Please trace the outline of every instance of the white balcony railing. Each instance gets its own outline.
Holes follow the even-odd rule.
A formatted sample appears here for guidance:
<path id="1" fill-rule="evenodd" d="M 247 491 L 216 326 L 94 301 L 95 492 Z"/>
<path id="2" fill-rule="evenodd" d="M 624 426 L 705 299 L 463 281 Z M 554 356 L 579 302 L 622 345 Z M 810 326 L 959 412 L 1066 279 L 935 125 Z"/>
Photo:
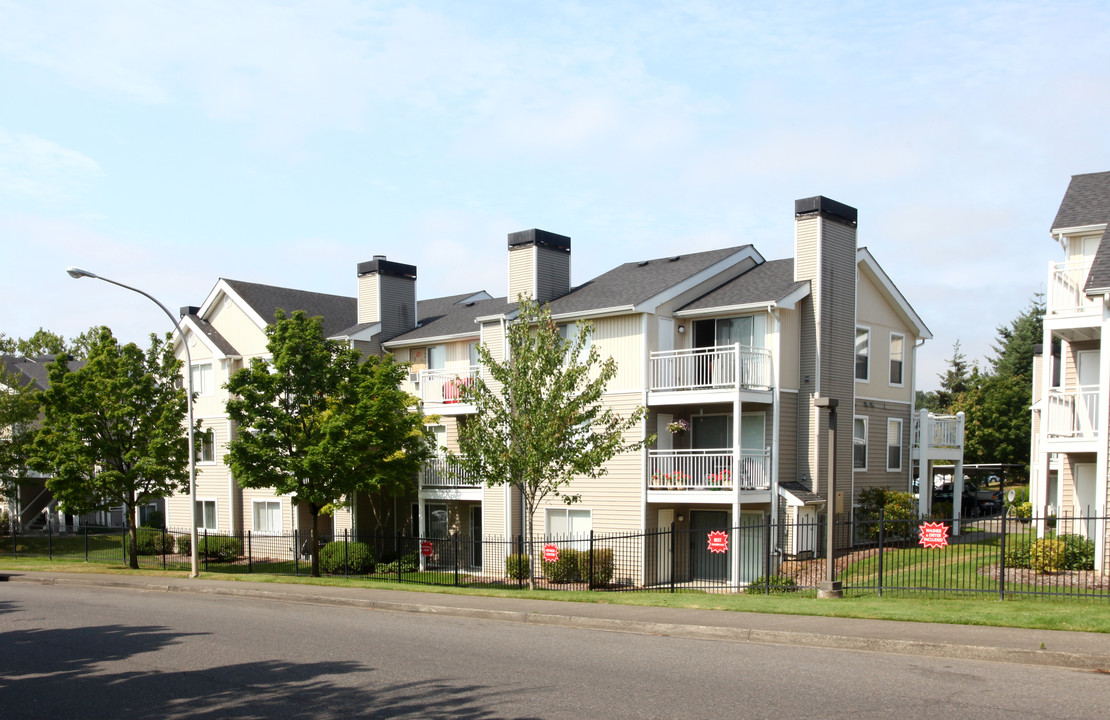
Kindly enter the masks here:
<path id="1" fill-rule="evenodd" d="M 772 369 L 771 354 L 768 349 L 734 345 L 652 352 L 650 359 L 650 389 L 654 391 L 671 391 L 728 388 L 770 389 L 772 385 Z"/>
<path id="2" fill-rule="evenodd" d="M 1049 437 L 1059 438 L 1090 439 L 1097 437 L 1099 428 L 1098 416 L 1099 394 L 1097 385 L 1065 389 L 1051 389 L 1046 397 L 1047 405 L 1047 433 Z"/>
<path id="3" fill-rule="evenodd" d="M 1050 264 L 1050 283 L 1046 309 L 1049 314 L 1077 314 L 1097 311 L 1099 307 L 1098 302 L 1088 297 L 1084 291 L 1091 264 L 1090 260 L 1054 263 Z"/>
<path id="4" fill-rule="evenodd" d="M 757 451 L 745 450 L 740 453 L 739 473 L 733 473 L 734 455 L 732 450 L 728 448 L 700 450 L 649 450 L 649 490 L 733 490 L 738 482 L 740 488 L 760 489 L 769 487 L 771 477 L 770 450 Z"/>
<path id="5" fill-rule="evenodd" d="M 913 446 L 921 448 L 923 439 L 927 447 L 953 449 L 962 448 L 964 441 L 964 416 L 962 412 L 955 415 L 937 415 L 922 410 L 913 427 Z"/>
<path id="6" fill-rule="evenodd" d="M 456 488 L 461 487 L 466 488 L 480 486 L 482 482 L 481 478 L 466 473 L 457 462 L 445 457 L 440 457 L 429 460 L 424 464 L 421 474 L 421 486 L 425 488 Z"/>
<path id="7" fill-rule="evenodd" d="M 417 375 L 416 395 L 426 404 L 453 404 L 461 402 L 463 388 L 473 384 L 478 375 L 478 365 L 460 368 L 425 370 L 421 370 Z"/>

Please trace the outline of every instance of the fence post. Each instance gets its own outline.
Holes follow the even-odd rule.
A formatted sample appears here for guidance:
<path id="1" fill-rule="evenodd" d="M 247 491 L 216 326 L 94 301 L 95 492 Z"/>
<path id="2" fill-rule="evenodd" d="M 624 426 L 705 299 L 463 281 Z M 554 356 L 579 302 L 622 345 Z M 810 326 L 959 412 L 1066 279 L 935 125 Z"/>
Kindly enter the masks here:
<path id="1" fill-rule="evenodd" d="M 772 538 L 771 526 L 772 520 L 769 514 L 764 522 L 763 543 L 764 552 L 762 557 L 764 568 L 765 586 L 766 594 L 770 594 L 771 572 L 771 536 Z"/>
<path id="2" fill-rule="evenodd" d="M 18 558 L 17 542 L 16 525 L 16 520 L 12 519 L 10 522 L 10 528 L 12 539 L 12 543 L 13 557 Z M 86 550 L 86 562 L 87 560 L 87 548 Z M 87 539 L 86 544 L 87 546 Z"/>
<path id="3" fill-rule="evenodd" d="M 88 562 L 89 558 L 88 535 L 88 525 L 83 525 L 84 533 L 84 548 L 85 562 Z M 14 529 L 13 531 L 13 550 L 14 548 Z"/>
<path id="4" fill-rule="evenodd" d="M 883 560 L 884 538 L 884 507 L 880 505 L 879 510 L 878 552 L 878 596 L 882 598 L 883 590 Z"/>
<path id="5" fill-rule="evenodd" d="M 253 574 L 253 561 L 252 538 L 252 531 L 247 531 L 246 535 L 247 543 L 248 567 L 248 574 Z"/>
<path id="6" fill-rule="evenodd" d="M 294 527 L 293 534 L 293 546 L 294 564 L 295 576 L 299 576 L 299 558 L 300 550 L 298 529 Z"/>
<path id="7" fill-rule="evenodd" d="M 531 577 L 531 564 L 532 558 L 528 557 L 526 558 L 524 554 L 524 545 L 523 534 L 517 536 L 517 555 L 519 560 L 522 561 L 522 572 L 518 572 L 518 588 L 522 588 L 525 575 Z"/>
<path id="8" fill-rule="evenodd" d="M 1001 536 L 999 546 L 999 569 L 999 600 L 1005 600 L 1005 593 L 1006 573 L 1005 558 L 1007 534 L 1007 517 L 1009 508 L 1004 505 L 1001 521 Z"/>
<path id="9" fill-rule="evenodd" d="M 209 529 L 205 528 L 204 537 L 204 550 L 203 554 L 204 560 L 204 569 L 207 573 L 208 569 L 208 553 L 207 551 L 209 547 L 208 536 L 208 530 Z"/>
<path id="10" fill-rule="evenodd" d="M 457 530 L 453 535 L 452 546 L 453 544 L 454 574 L 454 585 L 459 586 L 459 567 L 458 556 L 459 536 Z"/>
<path id="11" fill-rule="evenodd" d="M 589 554 L 588 563 L 588 568 L 587 589 L 592 591 L 593 587 L 594 567 L 594 532 L 591 527 L 589 534 L 589 543 L 588 550 Z"/>
<path id="12" fill-rule="evenodd" d="M 163 523 L 161 530 L 161 543 L 160 547 L 162 556 L 163 570 L 166 570 L 167 565 L 166 556 L 166 529 Z"/>
<path id="13" fill-rule="evenodd" d="M 123 564 L 127 564 L 128 560 L 127 555 L 128 546 L 127 548 L 128 530 L 125 526 L 121 532 L 121 547 L 123 560 Z"/>
<path id="14" fill-rule="evenodd" d="M 672 519 L 670 531 L 670 592 L 675 594 L 676 555 L 676 543 L 675 539 L 676 533 L 676 523 Z"/>
<path id="15" fill-rule="evenodd" d="M 52 529 L 51 524 L 48 519 L 47 523 L 48 545 L 48 559 L 52 561 Z"/>
<path id="16" fill-rule="evenodd" d="M 397 541 L 396 545 L 397 549 L 397 559 L 396 563 L 397 571 L 397 582 L 401 583 L 401 559 L 403 555 L 403 540 L 401 531 L 397 531 Z"/>

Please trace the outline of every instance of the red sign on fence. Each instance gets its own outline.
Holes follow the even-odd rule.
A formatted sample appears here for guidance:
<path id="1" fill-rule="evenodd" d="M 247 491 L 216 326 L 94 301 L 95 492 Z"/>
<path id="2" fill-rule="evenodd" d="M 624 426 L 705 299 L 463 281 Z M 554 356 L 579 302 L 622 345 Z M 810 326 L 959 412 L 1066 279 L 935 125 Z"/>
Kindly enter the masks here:
<path id="1" fill-rule="evenodd" d="M 433 552 L 433 542 L 429 540 L 425 540 L 420 542 L 420 551 L 422 556 L 428 557 L 432 556 Z"/>
<path id="2" fill-rule="evenodd" d="M 546 544 L 543 548 L 543 560 L 546 562 L 557 562 L 559 557 L 559 551 L 557 546 L 553 544 Z"/>
<path id="3" fill-rule="evenodd" d="M 943 523 L 923 523 L 920 528 L 920 544 L 926 548 L 940 548 L 948 545 L 948 527 Z"/>
<path id="4" fill-rule="evenodd" d="M 728 549 L 728 533 L 725 531 L 712 531 L 708 533 L 708 551 L 712 553 L 727 553 Z"/>

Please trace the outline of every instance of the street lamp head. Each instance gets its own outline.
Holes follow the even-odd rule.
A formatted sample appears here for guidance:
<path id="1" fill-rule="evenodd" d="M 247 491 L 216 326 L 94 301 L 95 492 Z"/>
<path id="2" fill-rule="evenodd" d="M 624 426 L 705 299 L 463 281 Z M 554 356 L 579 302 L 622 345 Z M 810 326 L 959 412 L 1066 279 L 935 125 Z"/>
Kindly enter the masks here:
<path id="1" fill-rule="evenodd" d="M 71 277 L 76 279 L 84 277 L 97 278 L 97 276 L 93 273 L 74 266 L 70 266 L 65 270 Z"/>

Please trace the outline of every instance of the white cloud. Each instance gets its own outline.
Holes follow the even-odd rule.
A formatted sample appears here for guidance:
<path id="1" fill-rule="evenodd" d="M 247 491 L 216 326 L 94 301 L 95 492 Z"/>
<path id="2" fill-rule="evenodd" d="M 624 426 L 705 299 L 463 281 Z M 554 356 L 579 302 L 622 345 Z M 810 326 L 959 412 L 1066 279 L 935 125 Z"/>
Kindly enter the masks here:
<path id="1" fill-rule="evenodd" d="M 94 160 L 77 151 L 65 148 L 49 140 L 30 134 L 12 133 L 0 126 L 0 194 L 22 199 L 51 202 L 68 198 L 100 173 L 100 168 Z"/>

